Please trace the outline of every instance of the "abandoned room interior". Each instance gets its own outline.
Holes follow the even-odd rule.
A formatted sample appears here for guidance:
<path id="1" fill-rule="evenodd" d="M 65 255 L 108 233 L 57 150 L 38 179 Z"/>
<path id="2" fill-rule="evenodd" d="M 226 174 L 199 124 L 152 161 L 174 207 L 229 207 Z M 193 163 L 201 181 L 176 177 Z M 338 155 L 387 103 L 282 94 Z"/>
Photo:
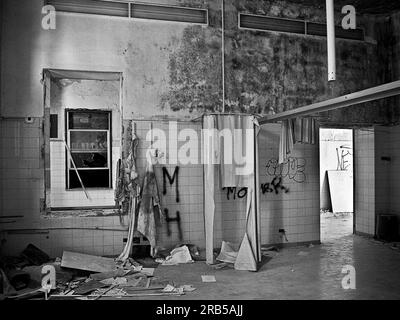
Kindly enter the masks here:
<path id="1" fill-rule="evenodd" d="M 174 300 L 327 299 L 342 300 L 400 299 L 400 78 L 400 2 L 396 0 L 377 1 L 367 0 L 140 0 L 0 0 L 0 183 L 0 300 L 138 300 L 149 299 Z"/>

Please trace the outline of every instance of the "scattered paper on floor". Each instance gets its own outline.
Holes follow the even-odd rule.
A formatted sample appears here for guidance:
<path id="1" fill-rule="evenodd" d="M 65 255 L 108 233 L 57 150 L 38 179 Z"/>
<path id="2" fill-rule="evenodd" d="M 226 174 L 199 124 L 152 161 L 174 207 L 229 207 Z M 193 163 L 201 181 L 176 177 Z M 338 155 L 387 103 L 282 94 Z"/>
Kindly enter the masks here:
<path id="1" fill-rule="evenodd" d="M 175 265 L 188 263 L 192 263 L 195 261 L 193 261 L 188 247 L 186 246 L 181 246 L 183 247 L 176 248 L 172 250 L 170 254 L 161 265 Z"/>
<path id="2" fill-rule="evenodd" d="M 216 282 L 216 279 L 214 275 L 202 275 L 201 278 L 202 278 L 202 282 L 208 283 L 211 282 Z"/>

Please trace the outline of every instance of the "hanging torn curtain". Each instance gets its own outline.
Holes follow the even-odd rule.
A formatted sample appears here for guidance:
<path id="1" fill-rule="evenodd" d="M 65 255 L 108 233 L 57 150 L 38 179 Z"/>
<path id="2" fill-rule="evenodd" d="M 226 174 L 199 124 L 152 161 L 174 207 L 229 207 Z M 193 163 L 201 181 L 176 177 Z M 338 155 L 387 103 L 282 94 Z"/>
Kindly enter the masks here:
<path id="1" fill-rule="evenodd" d="M 283 120 L 281 124 L 281 128 L 279 150 L 279 164 L 284 163 L 291 154 L 295 144 L 299 143 L 304 144 L 315 144 L 317 140 L 317 136 L 316 123 L 314 118 L 310 117 L 306 117 L 304 118 L 299 118 L 293 119 Z"/>
<path id="2" fill-rule="evenodd" d="M 120 261 L 126 261 L 129 257 L 132 246 L 135 231 L 139 232 L 149 240 L 151 247 L 151 255 L 153 256 L 155 252 L 156 242 L 156 220 L 162 216 L 160 202 L 159 193 L 153 165 L 159 161 L 159 153 L 155 150 L 148 150 L 146 171 L 140 188 L 139 177 L 136 166 L 137 150 L 139 140 L 136 134 L 136 124 L 131 121 L 127 129 L 131 136 L 130 143 L 127 152 L 127 156 L 124 160 L 119 160 L 117 166 L 117 177 L 115 195 L 115 200 L 117 204 L 121 205 L 124 213 L 128 213 L 129 221 L 129 229 L 127 242 L 123 251 L 117 259 Z"/>
<path id="3" fill-rule="evenodd" d="M 129 257 L 132 245 L 134 233 L 136 226 L 136 218 L 139 201 L 140 192 L 139 177 L 136 166 L 137 151 L 137 147 L 139 143 L 139 140 L 136 134 L 136 124 L 132 122 L 129 123 L 128 131 L 131 132 L 131 137 L 128 150 L 127 148 L 128 156 L 122 160 L 120 159 L 117 164 L 117 178 L 115 194 L 115 200 L 117 204 L 121 206 L 124 213 L 128 212 L 129 226 L 128 239 L 123 251 L 120 255 L 117 260 L 122 261 L 126 261 Z"/>
<path id="4" fill-rule="evenodd" d="M 158 187 L 156 177 L 154 171 L 154 164 L 158 163 L 159 159 L 159 155 L 157 150 L 150 150 L 147 155 L 147 159 L 146 170 L 141 191 L 137 226 L 137 230 L 147 238 L 151 246 L 151 256 L 155 256 L 155 251 L 157 238 L 156 229 L 156 221 L 162 217 L 161 207 Z"/>
<path id="5" fill-rule="evenodd" d="M 219 175 L 219 184 L 217 179 L 216 185 L 220 187 L 247 187 L 248 191 L 247 195 L 246 216 L 246 226 L 243 239 L 239 248 L 238 257 L 235 263 L 235 269 L 257 271 L 258 251 L 259 247 L 256 226 L 257 212 L 255 202 L 255 156 L 256 138 L 258 131 L 258 125 L 257 121 L 253 116 L 231 115 L 208 115 L 203 117 L 203 126 L 208 135 L 203 137 L 203 149 L 205 168 L 205 213 L 206 235 L 206 253 L 207 263 L 213 263 L 213 227 L 215 211 L 214 190 L 215 192 L 215 170 Z"/>

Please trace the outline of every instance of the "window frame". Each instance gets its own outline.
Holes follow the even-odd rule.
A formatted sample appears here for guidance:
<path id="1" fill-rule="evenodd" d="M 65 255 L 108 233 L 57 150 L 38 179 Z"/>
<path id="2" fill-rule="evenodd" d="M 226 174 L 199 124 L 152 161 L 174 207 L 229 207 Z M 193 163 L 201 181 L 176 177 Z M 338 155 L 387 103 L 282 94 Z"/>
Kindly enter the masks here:
<path id="1" fill-rule="evenodd" d="M 108 187 L 103 187 L 99 186 L 95 187 L 87 187 L 84 183 L 85 189 L 96 190 L 108 190 L 113 189 L 112 168 L 112 111 L 107 110 L 91 109 L 77 109 L 65 108 L 65 140 L 70 150 L 72 156 L 73 152 L 74 154 L 71 144 L 71 132 L 107 132 L 107 167 L 81 168 L 77 167 L 78 172 L 82 171 L 101 170 L 108 171 Z M 69 116 L 70 113 L 102 113 L 108 115 L 108 129 L 70 129 Z M 73 191 L 82 190 L 82 188 L 70 188 L 70 173 L 71 171 L 75 173 L 75 169 L 71 162 L 71 157 L 69 151 L 65 149 L 65 173 L 66 191 Z M 91 153 L 89 152 L 79 151 L 78 153 Z"/>

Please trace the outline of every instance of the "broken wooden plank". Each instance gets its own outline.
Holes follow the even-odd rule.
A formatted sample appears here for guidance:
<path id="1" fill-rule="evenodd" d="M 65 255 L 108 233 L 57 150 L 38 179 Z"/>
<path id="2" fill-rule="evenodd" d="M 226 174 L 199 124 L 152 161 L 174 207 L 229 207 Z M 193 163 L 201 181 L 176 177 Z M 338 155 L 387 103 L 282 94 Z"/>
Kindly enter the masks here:
<path id="1" fill-rule="evenodd" d="M 92 292 L 98 289 L 107 287 L 108 285 L 96 280 L 91 280 L 82 284 L 76 289 L 75 288 L 75 293 L 79 295 L 84 295 Z"/>
<path id="2" fill-rule="evenodd" d="M 31 263 L 37 266 L 39 266 L 50 261 L 50 257 L 44 252 L 32 244 L 29 244 L 21 254 L 21 256 L 28 260 Z"/>
<path id="3" fill-rule="evenodd" d="M 94 272 L 108 272 L 116 270 L 117 268 L 116 262 L 111 258 L 107 258 L 96 256 L 78 253 L 66 251 L 64 250 L 61 265 L 61 267 Z"/>
<path id="4" fill-rule="evenodd" d="M 111 286 L 107 289 L 107 290 L 102 293 L 101 293 L 92 300 L 95 300 L 99 299 L 99 298 L 107 293 L 116 287 L 118 285 L 113 285 Z"/>
<path id="5" fill-rule="evenodd" d="M 89 275 L 91 279 L 100 281 L 111 278 L 122 277 L 126 275 L 129 271 L 126 271 L 122 269 L 120 269 L 113 271 L 99 273 Z"/>
<path id="6" fill-rule="evenodd" d="M 162 290 L 165 288 L 162 286 L 157 286 L 145 288 L 141 287 L 126 287 L 120 286 L 129 294 L 133 292 L 133 293 L 141 291 L 151 291 Z"/>
<path id="7" fill-rule="evenodd" d="M 157 296 L 180 296 L 185 295 L 185 293 L 165 292 L 162 292 L 158 293 L 145 293 L 117 295 L 104 295 L 100 298 L 125 298 L 136 297 Z M 91 296 L 77 295 L 51 295 L 49 299 L 56 298 L 85 298 L 89 300 L 95 300 L 90 297 Z"/>

